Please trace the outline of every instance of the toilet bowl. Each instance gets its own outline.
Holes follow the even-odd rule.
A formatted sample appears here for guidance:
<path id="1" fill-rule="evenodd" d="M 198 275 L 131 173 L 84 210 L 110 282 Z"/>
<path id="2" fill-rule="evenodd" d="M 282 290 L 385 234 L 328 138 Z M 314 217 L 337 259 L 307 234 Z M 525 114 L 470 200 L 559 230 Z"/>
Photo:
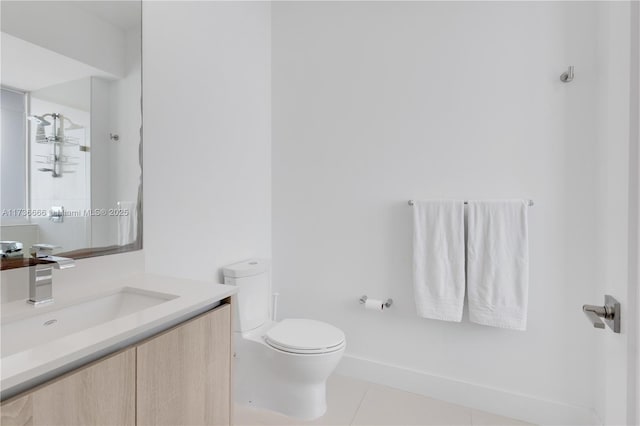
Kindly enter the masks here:
<path id="1" fill-rule="evenodd" d="M 235 398 L 237 403 L 267 409 L 304 420 L 311 420 L 322 416 L 326 410 L 326 380 L 335 369 L 343 355 L 346 345 L 345 335 L 341 330 L 327 323 L 308 319 L 285 319 L 276 322 L 269 318 L 269 299 L 270 291 L 266 260 L 252 260 L 224 267 L 225 284 L 238 286 L 235 326 Z"/>

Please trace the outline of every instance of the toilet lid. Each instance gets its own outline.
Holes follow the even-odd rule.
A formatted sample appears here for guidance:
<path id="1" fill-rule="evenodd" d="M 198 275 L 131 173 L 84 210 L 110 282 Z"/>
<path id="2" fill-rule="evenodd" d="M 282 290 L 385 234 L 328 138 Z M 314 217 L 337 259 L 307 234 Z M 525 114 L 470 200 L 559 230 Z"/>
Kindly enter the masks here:
<path id="1" fill-rule="evenodd" d="M 287 352 L 298 353 L 323 353 L 335 351 L 339 349 L 343 346 L 345 339 L 344 333 L 339 329 L 329 324 L 323 322 L 306 319 L 285 319 L 267 331 L 265 337 L 265 341 L 271 346 Z"/>

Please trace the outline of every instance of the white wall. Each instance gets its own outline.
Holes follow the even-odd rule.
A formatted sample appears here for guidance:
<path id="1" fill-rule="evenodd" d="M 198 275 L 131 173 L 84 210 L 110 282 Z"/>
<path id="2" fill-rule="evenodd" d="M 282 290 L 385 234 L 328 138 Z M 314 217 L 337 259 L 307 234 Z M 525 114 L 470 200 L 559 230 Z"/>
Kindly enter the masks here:
<path id="1" fill-rule="evenodd" d="M 406 388 L 542 423 L 590 422 L 596 398 L 594 371 L 596 338 L 580 307 L 602 299 L 596 284 L 600 272 L 596 246 L 598 159 L 596 127 L 596 4 L 588 3 L 479 2 L 475 3 L 398 3 L 378 2 L 330 3 L 286 2 L 274 4 L 272 13 L 273 41 L 273 283 L 281 295 L 281 317 L 312 317 L 333 323 L 347 332 L 348 348 L 341 372 L 389 382 L 402 375 Z M 451 198 L 472 199 L 529 197 L 536 201 L 530 215 L 531 275 L 528 331 L 517 332 L 471 324 L 465 319 L 459 324 L 417 318 L 412 293 L 411 260 L 411 212 L 407 199 Z M 360 295 L 394 299 L 394 306 L 382 315 L 365 311 L 357 303 Z M 576 81 L 563 85 L 558 78 L 568 65 L 576 65 Z"/>
<path id="2" fill-rule="evenodd" d="M 214 282 L 221 279 L 218 270 L 221 266 L 253 256 L 270 256 L 270 5 L 265 2 L 145 2 L 143 9 L 144 147 L 144 242 L 147 271 Z"/>

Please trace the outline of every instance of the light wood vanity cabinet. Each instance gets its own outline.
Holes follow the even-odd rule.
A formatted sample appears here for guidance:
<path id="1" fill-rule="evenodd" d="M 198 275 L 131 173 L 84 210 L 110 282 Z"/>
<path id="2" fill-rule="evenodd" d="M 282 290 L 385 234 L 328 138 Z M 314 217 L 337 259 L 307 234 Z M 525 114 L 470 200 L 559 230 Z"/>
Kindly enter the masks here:
<path id="1" fill-rule="evenodd" d="M 135 424 L 135 372 L 136 366 L 135 349 L 129 349 L 67 374 L 19 397 L 2 404 L 1 426 L 28 425 L 38 426 L 45 425 L 119 425 L 126 426 Z"/>
<path id="2" fill-rule="evenodd" d="M 225 304 L 131 347 L 73 371 L 2 403 L 0 425 L 5 426 L 84 425 L 145 425 L 230 425 L 231 413 L 231 329 L 230 304 Z"/>
<path id="3" fill-rule="evenodd" d="M 230 425 L 230 417 L 231 325 L 229 304 L 201 316 L 137 346 L 137 424 L 145 426 L 160 425 Z"/>

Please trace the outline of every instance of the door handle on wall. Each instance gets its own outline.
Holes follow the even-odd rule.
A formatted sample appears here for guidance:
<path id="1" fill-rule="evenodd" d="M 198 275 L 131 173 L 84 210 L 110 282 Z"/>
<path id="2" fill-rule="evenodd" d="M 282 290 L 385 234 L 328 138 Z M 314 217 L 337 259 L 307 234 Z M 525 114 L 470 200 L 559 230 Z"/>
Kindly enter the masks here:
<path id="1" fill-rule="evenodd" d="M 611 313 L 609 311 L 606 306 L 583 305 L 583 309 L 584 313 L 585 313 L 596 329 L 597 328 L 604 329 L 606 324 L 599 318 L 604 318 L 611 317 Z"/>
<path id="2" fill-rule="evenodd" d="M 583 311 L 595 328 L 605 329 L 605 324 L 616 333 L 620 333 L 620 304 L 616 299 L 609 295 L 605 295 L 605 306 L 583 305 Z"/>

